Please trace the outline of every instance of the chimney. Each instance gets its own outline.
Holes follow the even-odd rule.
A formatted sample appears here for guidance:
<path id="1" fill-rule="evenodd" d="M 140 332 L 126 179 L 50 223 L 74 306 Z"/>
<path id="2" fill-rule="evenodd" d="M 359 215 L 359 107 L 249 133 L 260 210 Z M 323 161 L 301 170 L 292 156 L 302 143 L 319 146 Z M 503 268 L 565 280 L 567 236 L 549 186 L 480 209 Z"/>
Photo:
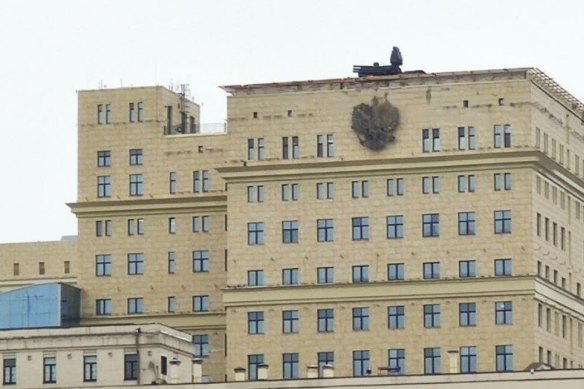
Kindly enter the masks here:
<path id="1" fill-rule="evenodd" d="M 203 360 L 198 358 L 192 360 L 192 368 L 193 366 L 192 373 L 192 382 L 195 383 L 201 383 L 202 381 L 202 368 Z"/>
<path id="2" fill-rule="evenodd" d="M 459 354 L 458 350 L 450 350 L 448 351 L 449 357 L 449 373 L 454 374 L 458 374 L 459 372 Z"/>
<path id="3" fill-rule="evenodd" d="M 175 384 L 179 383 L 179 371 L 181 363 L 181 362 L 178 358 L 174 357 L 173 359 L 169 361 L 170 366 L 169 371 L 170 374 L 169 381 L 171 384 Z"/>
<path id="4" fill-rule="evenodd" d="M 323 367 L 323 378 L 333 378 L 335 375 L 334 366 L 331 364 L 325 364 Z"/>
<path id="5" fill-rule="evenodd" d="M 269 365 L 265 364 L 260 364 L 259 366 L 258 364 L 257 375 L 257 379 L 260 380 L 266 380 L 268 379 Z"/>
<path id="6" fill-rule="evenodd" d="M 310 379 L 318 378 L 318 365 L 307 365 L 306 376 L 309 380 Z"/>
<path id="7" fill-rule="evenodd" d="M 246 379 L 246 369 L 242 367 L 236 367 L 234 370 L 234 380 L 238 382 L 245 381 Z"/>

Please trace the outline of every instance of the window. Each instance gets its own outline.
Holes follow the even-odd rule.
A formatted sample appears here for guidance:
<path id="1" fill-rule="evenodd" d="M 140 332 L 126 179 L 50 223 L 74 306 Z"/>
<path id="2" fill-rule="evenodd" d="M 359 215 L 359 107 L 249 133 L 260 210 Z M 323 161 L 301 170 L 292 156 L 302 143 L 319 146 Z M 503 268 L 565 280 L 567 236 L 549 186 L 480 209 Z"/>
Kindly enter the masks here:
<path id="1" fill-rule="evenodd" d="M 328 157 L 334 157 L 335 153 L 334 143 L 334 139 L 333 134 L 326 134 L 326 144 L 325 141 L 325 135 L 317 135 L 317 158 Z M 326 145 L 326 150 L 324 149 Z"/>
<path id="2" fill-rule="evenodd" d="M 292 220 L 288 221 L 282 221 L 282 243 L 298 243 L 299 225 L 297 220 Z"/>
<path id="3" fill-rule="evenodd" d="M 135 298 L 128 298 L 127 301 L 127 310 L 128 314 L 140 314 L 144 313 L 144 303 L 143 298 L 139 297 Z"/>
<path id="4" fill-rule="evenodd" d="M 111 276 L 112 272 L 112 258 L 111 254 L 99 254 L 101 255 L 96 255 L 96 276 Z"/>
<path id="5" fill-rule="evenodd" d="M 139 218 L 141 219 L 128 219 L 128 234 L 129 236 L 138 235 L 143 235 L 144 233 L 144 219 Z"/>
<path id="6" fill-rule="evenodd" d="M 441 357 L 440 348 L 424 348 L 424 374 L 432 375 L 441 373 Z"/>
<path id="7" fill-rule="evenodd" d="M 494 176 L 494 190 L 496 191 L 500 191 L 504 190 L 507 191 L 511 190 L 511 173 L 495 173 Z"/>
<path id="8" fill-rule="evenodd" d="M 141 149 L 130 149 L 129 152 L 129 164 L 133 166 L 136 165 L 142 165 L 143 163 L 143 150 Z"/>
<path id="9" fill-rule="evenodd" d="M 325 365 L 333 365 L 334 363 L 334 352 L 318 352 L 317 355 L 319 371 L 319 378 L 323 378 L 323 370 Z"/>
<path id="10" fill-rule="evenodd" d="M 254 222 L 252 223 L 248 223 L 248 245 L 260 245 L 264 244 L 264 222 Z"/>
<path id="11" fill-rule="evenodd" d="M 391 179 L 387 179 L 387 196 L 403 196 L 405 192 L 405 183 L 403 178 L 389 178 Z"/>
<path id="12" fill-rule="evenodd" d="M 248 160 L 252 160 L 256 159 L 256 140 L 257 142 L 257 160 L 264 160 L 265 158 L 265 145 L 264 138 L 257 138 L 257 140 L 255 139 L 248 139 L 248 153 L 247 158 Z"/>
<path id="13" fill-rule="evenodd" d="M 282 270 L 282 284 L 285 285 L 298 285 L 299 281 L 299 269 L 297 268 L 288 268 Z"/>
<path id="14" fill-rule="evenodd" d="M 139 376 L 138 355 L 136 354 L 124 354 L 124 380 L 137 380 Z"/>
<path id="15" fill-rule="evenodd" d="M 440 328 L 440 304 L 427 304 L 423 306 L 424 318 L 424 328 Z"/>
<path id="16" fill-rule="evenodd" d="M 357 266 L 353 266 L 352 269 L 352 282 L 356 283 L 363 282 L 369 282 L 369 266 L 367 265 L 359 265 Z"/>
<path id="17" fill-rule="evenodd" d="M 334 332 L 334 309 L 318 309 L 317 313 L 318 325 L 318 332 Z"/>
<path id="18" fill-rule="evenodd" d="M 329 199 L 333 199 L 334 197 L 334 183 L 332 182 L 328 182 L 324 183 L 317 183 L 316 185 L 317 199 L 320 200 Z"/>
<path id="19" fill-rule="evenodd" d="M 172 194 L 176 194 L 177 190 L 177 179 L 176 172 L 170 172 L 169 175 L 169 193 Z"/>
<path id="20" fill-rule="evenodd" d="M 332 267 L 321 267 L 317 268 L 317 283 L 321 284 L 325 284 L 334 283 L 334 268 Z"/>
<path id="21" fill-rule="evenodd" d="M 135 121 L 142 122 L 143 120 L 143 104 L 144 103 L 140 102 L 135 103 L 131 102 L 130 104 L 129 102 L 129 121 L 132 122 L 137 122 Z"/>
<path id="22" fill-rule="evenodd" d="M 50 357 L 44 357 L 43 362 L 43 383 L 56 383 L 56 379 L 57 379 L 56 375 L 57 373 L 56 368 L 57 370 L 56 361 L 56 357 L 52 356 Z"/>
<path id="23" fill-rule="evenodd" d="M 404 219 L 403 215 L 392 215 L 387 217 L 387 239 L 399 239 L 404 237 Z"/>
<path id="24" fill-rule="evenodd" d="M 405 326 L 405 306 L 388 306 L 388 328 L 393 329 L 403 329 Z"/>
<path id="25" fill-rule="evenodd" d="M 107 236 L 111 236 L 112 234 L 112 221 L 110 220 L 99 220 L 97 221 L 96 222 L 96 236 L 98 237 Z"/>
<path id="26" fill-rule="evenodd" d="M 512 301 L 504 301 L 502 302 L 496 302 L 495 305 L 496 321 L 495 319 L 496 324 L 513 324 L 513 318 Z"/>
<path id="27" fill-rule="evenodd" d="M 298 333 L 299 329 L 299 310 L 288 310 L 282 312 L 282 333 Z"/>
<path id="28" fill-rule="evenodd" d="M 175 313 L 176 311 L 176 297 L 174 296 L 169 296 L 167 299 L 167 312 L 170 313 Z"/>
<path id="29" fill-rule="evenodd" d="M 193 312 L 208 312 L 209 310 L 209 296 L 207 295 L 202 295 L 200 296 L 193 296 L 192 301 L 192 306 Z"/>
<path id="30" fill-rule="evenodd" d="M 368 350 L 359 350 L 357 351 L 353 351 L 353 376 L 356 377 L 366 376 L 371 374 L 370 365 L 370 358 Z"/>
<path id="31" fill-rule="evenodd" d="M 495 267 L 495 276 L 511 276 L 512 274 L 512 259 L 497 259 L 494 261 Z"/>
<path id="32" fill-rule="evenodd" d="M 474 127 L 458 127 L 458 150 L 476 150 L 476 131 Z"/>
<path id="33" fill-rule="evenodd" d="M 257 186 L 248 186 L 247 189 L 247 202 L 250 203 L 259 202 L 257 203 L 264 202 L 265 194 L 263 185 L 259 185 Z"/>
<path id="34" fill-rule="evenodd" d="M 282 187 L 282 201 L 295 201 L 299 200 L 299 184 L 283 184 Z"/>
<path id="35" fill-rule="evenodd" d="M 368 217 L 353 217 L 352 220 L 352 240 L 369 240 L 369 228 Z"/>
<path id="36" fill-rule="evenodd" d="M 406 375 L 405 349 L 388 349 L 388 366 L 390 370 L 393 374 L 402 375 Z"/>
<path id="37" fill-rule="evenodd" d="M 44 275 L 45 273 L 45 262 L 40 262 L 38 263 L 39 267 L 39 275 Z"/>
<path id="38" fill-rule="evenodd" d="M 250 381 L 258 380 L 257 379 L 258 367 L 263 364 L 264 364 L 264 355 L 262 354 L 251 354 L 253 355 L 248 355 L 248 377 Z"/>
<path id="39" fill-rule="evenodd" d="M 422 193 L 424 194 L 428 194 L 432 193 L 436 194 L 440 192 L 440 177 L 438 176 L 433 176 L 429 177 L 422 177 Z"/>
<path id="40" fill-rule="evenodd" d="M 70 274 L 71 262 L 69 261 L 65 261 L 63 262 L 64 268 L 63 270 L 64 274 Z"/>
<path id="41" fill-rule="evenodd" d="M 16 384 L 16 358 L 5 358 L 3 361 L 3 384 L 7 385 Z"/>
<path id="42" fill-rule="evenodd" d="M 209 356 L 209 337 L 206 333 L 201 335 L 193 335 L 192 340 L 195 348 L 194 355 L 195 357 L 204 358 Z"/>
<path id="43" fill-rule="evenodd" d="M 458 178 L 458 192 L 461 193 L 470 192 L 468 193 L 475 192 L 476 188 L 476 176 L 474 175 L 459 175 Z"/>
<path id="44" fill-rule="evenodd" d="M 209 250 L 197 250 L 192 252 L 193 260 L 193 272 L 197 273 L 198 272 L 209 272 Z"/>
<path id="45" fill-rule="evenodd" d="M 513 371 L 513 345 L 496 345 L 496 371 Z"/>
<path id="46" fill-rule="evenodd" d="M 168 230 L 169 234 L 176 234 L 176 218 L 174 217 L 172 217 L 168 219 Z"/>
<path id="47" fill-rule="evenodd" d="M 194 216 L 192 219 L 192 229 L 194 233 L 205 232 L 209 232 L 209 216 Z"/>
<path id="48" fill-rule="evenodd" d="M 208 170 L 203 170 L 199 171 L 193 171 L 193 193 L 202 193 L 210 191 L 210 178 Z"/>
<path id="49" fill-rule="evenodd" d="M 111 197 L 111 177 L 109 176 L 98 176 L 97 179 L 97 197 L 100 198 Z"/>
<path id="50" fill-rule="evenodd" d="M 494 211 L 495 231 L 496 234 L 511 233 L 511 211 L 509 210 Z"/>
<path id="51" fill-rule="evenodd" d="M 98 104 L 97 107 L 97 123 L 100 124 L 104 124 L 105 122 L 105 114 L 104 105 L 102 104 Z"/>
<path id="52" fill-rule="evenodd" d="M 262 270 L 251 270 L 247 272 L 248 276 L 248 286 L 263 286 L 264 284 L 264 271 Z"/>
<path id="53" fill-rule="evenodd" d="M 462 260 L 464 261 L 459 261 L 459 277 L 461 278 L 476 277 L 476 261 L 474 260 Z"/>
<path id="54" fill-rule="evenodd" d="M 97 356 L 93 355 L 94 356 L 84 356 L 84 382 L 93 382 L 97 381 Z"/>
<path id="55" fill-rule="evenodd" d="M 141 174 L 131 174 L 129 178 L 129 195 L 132 196 L 139 196 L 143 195 L 144 191 L 144 186 L 143 175 Z"/>
<path id="56" fill-rule="evenodd" d="M 282 353 L 283 361 L 283 379 L 295 379 L 299 378 L 299 353 Z"/>
<path id="57" fill-rule="evenodd" d="M 462 236 L 473 235 L 476 233 L 475 226 L 475 212 L 458 212 L 458 234 Z"/>
<path id="58" fill-rule="evenodd" d="M 353 331 L 369 331 L 369 308 L 365 307 L 358 307 L 352 309 L 353 325 Z"/>
<path id="59" fill-rule="evenodd" d="M 291 158 L 296 159 L 300 158 L 299 141 L 298 135 L 291 137 L 282 137 L 282 158 L 287 159 Z"/>
<path id="60" fill-rule="evenodd" d="M 511 148 L 511 125 L 507 124 L 505 125 L 494 125 L 494 148 Z"/>
<path id="61" fill-rule="evenodd" d="M 467 346 L 465 347 L 461 347 L 459 352 L 460 354 L 460 373 L 477 373 L 477 351 L 475 346 Z"/>
<path id="62" fill-rule="evenodd" d="M 440 277 L 440 262 L 426 262 L 424 263 L 423 264 L 423 278 L 426 279 L 439 279 Z"/>
<path id="63" fill-rule="evenodd" d="M 110 299 L 97 299 L 96 302 L 96 315 L 99 316 L 111 315 L 112 313 L 112 300 Z"/>
<path id="64" fill-rule="evenodd" d="M 111 153 L 108 149 L 103 151 L 98 151 L 97 154 L 97 166 L 100 167 L 110 167 L 111 165 Z"/>
<path id="65" fill-rule="evenodd" d="M 333 219 L 317 219 L 317 242 L 330 242 L 334 241 L 334 223 Z"/>
<path id="66" fill-rule="evenodd" d="M 144 274 L 144 253 L 131 253 L 127 255 L 128 261 L 128 275 L 140 275 Z"/>
<path id="67" fill-rule="evenodd" d="M 176 272 L 176 253 L 174 252 L 168 252 L 167 256 L 168 264 L 168 273 L 171 274 L 175 274 Z"/>
<path id="68" fill-rule="evenodd" d="M 388 279 L 389 280 L 391 281 L 396 280 L 404 280 L 405 276 L 405 267 L 404 263 L 391 263 L 387 265 Z"/>
<path id="69" fill-rule="evenodd" d="M 459 303 L 459 326 L 476 326 L 476 303 Z"/>
<path id="70" fill-rule="evenodd" d="M 253 335 L 260 334 L 264 334 L 264 312 L 258 311 L 260 312 L 248 312 L 248 334 Z"/>
<path id="71" fill-rule="evenodd" d="M 351 184 L 352 192 L 352 198 L 368 198 L 369 196 L 369 182 L 368 180 L 365 180 L 361 181 L 352 181 L 352 186 Z"/>
<path id="72" fill-rule="evenodd" d="M 19 263 L 13 263 L 13 275 L 15 276 L 19 276 L 20 274 L 20 270 Z"/>
<path id="73" fill-rule="evenodd" d="M 440 131 L 437 127 L 433 129 L 422 129 L 422 148 L 423 152 L 435 152 L 440 151 Z"/>
<path id="74" fill-rule="evenodd" d="M 439 214 L 422 214 L 423 230 L 423 237 L 435 237 L 439 236 Z"/>
<path id="75" fill-rule="evenodd" d="M 137 107 L 137 116 L 138 122 L 143 122 L 144 118 L 143 102 L 138 102 L 136 103 Z"/>

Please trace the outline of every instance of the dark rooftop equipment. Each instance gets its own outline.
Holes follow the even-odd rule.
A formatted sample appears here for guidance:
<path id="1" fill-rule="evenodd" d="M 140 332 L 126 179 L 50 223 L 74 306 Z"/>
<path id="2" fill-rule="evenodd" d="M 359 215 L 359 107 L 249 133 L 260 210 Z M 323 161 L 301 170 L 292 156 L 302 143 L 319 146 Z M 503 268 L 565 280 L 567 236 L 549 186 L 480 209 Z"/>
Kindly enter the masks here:
<path id="1" fill-rule="evenodd" d="M 358 73 L 358 77 L 376 76 L 395 75 L 403 73 L 400 67 L 403 65 L 403 61 L 402 57 L 401 52 L 398 47 L 394 46 L 391 54 L 390 61 L 391 65 L 381 65 L 377 62 L 374 63 L 373 66 L 363 65 L 353 65 L 353 72 Z M 408 71 L 404 73 L 425 73 L 424 71 L 419 70 L 415 71 Z"/>

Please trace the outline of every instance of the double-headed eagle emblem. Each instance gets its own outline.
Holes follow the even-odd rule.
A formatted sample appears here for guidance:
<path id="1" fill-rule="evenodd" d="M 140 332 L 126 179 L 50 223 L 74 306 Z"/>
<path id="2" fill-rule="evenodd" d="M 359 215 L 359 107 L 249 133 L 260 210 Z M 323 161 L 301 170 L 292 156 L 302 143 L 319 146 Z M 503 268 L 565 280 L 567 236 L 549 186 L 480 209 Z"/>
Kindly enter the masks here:
<path id="1" fill-rule="evenodd" d="M 399 113 L 396 107 L 389 103 L 386 97 L 383 98 L 373 97 L 371 104 L 361 103 L 353 108 L 351 128 L 355 131 L 361 144 L 372 150 L 382 150 L 387 143 L 395 140 L 394 132 L 399 122 Z"/>

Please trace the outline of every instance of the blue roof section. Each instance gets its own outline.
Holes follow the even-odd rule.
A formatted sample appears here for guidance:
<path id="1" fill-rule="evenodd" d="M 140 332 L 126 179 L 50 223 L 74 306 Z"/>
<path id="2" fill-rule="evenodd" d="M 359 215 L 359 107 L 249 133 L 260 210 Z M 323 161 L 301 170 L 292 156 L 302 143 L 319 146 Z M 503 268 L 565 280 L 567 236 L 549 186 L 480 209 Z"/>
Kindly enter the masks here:
<path id="1" fill-rule="evenodd" d="M 14 329 L 60 327 L 66 327 L 78 325 L 80 313 L 80 289 L 63 283 L 46 283 L 33 285 L 5 292 L 0 294 L 0 329 Z"/>

